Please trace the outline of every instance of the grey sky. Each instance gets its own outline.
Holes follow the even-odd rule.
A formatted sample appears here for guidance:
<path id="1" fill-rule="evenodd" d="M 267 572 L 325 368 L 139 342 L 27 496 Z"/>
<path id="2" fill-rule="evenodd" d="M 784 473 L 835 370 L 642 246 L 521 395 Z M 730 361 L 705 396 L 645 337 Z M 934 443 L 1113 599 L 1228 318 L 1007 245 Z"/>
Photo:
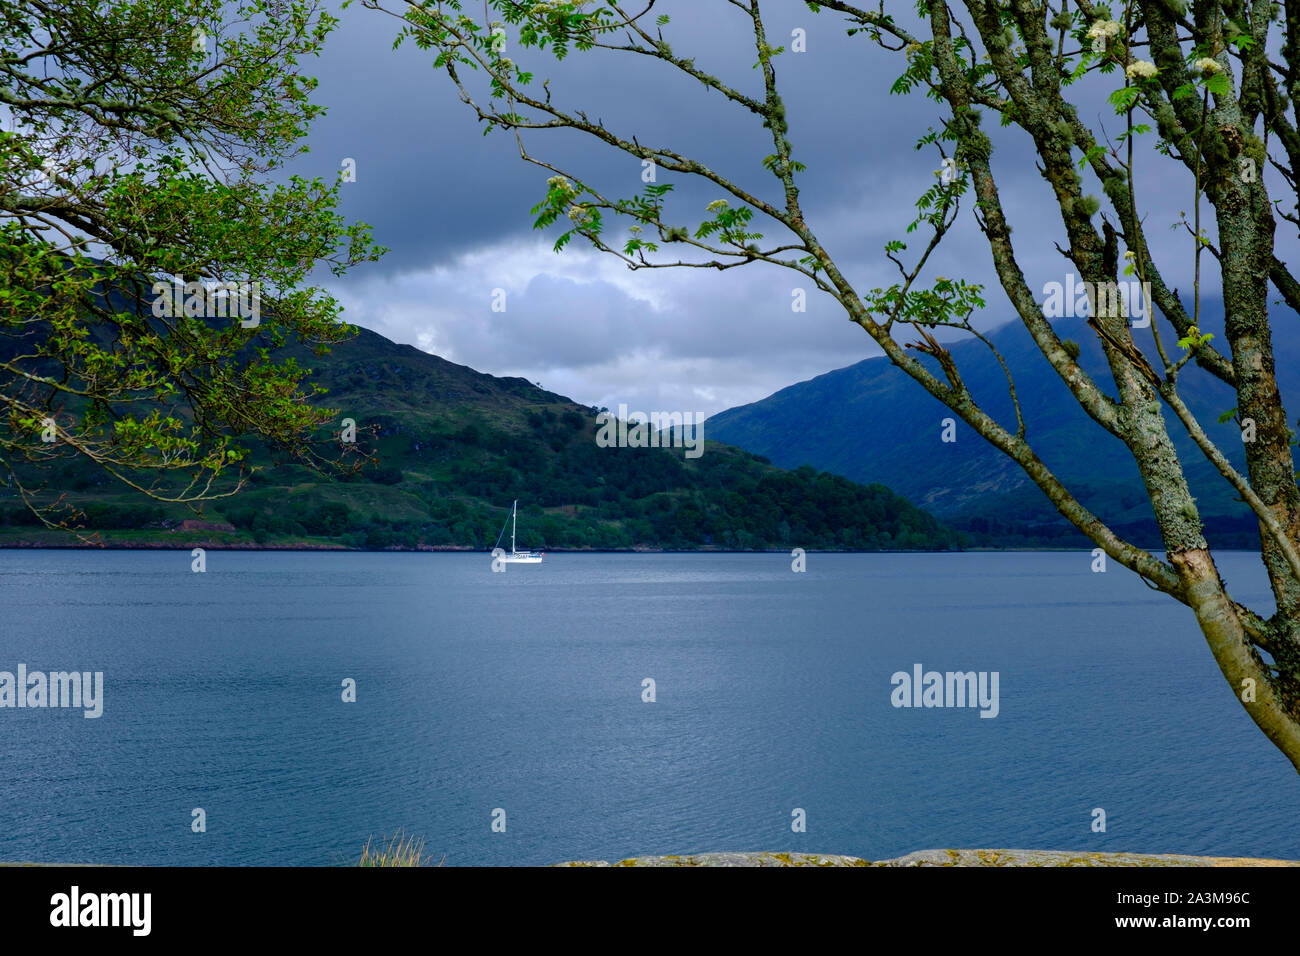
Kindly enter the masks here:
<path id="1" fill-rule="evenodd" d="M 791 311 L 791 290 L 809 283 L 793 272 L 761 264 L 733 270 L 631 270 L 575 242 L 561 255 L 550 251 L 557 231 L 534 232 L 528 209 L 544 195 L 547 171 L 521 161 L 512 139 L 499 132 L 487 137 L 429 54 L 410 43 L 392 51 L 397 19 L 354 5 L 309 71 L 321 79 L 316 99 L 330 110 L 313 128 L 310 153 L 292 171 L 332 179 L 345 156 L 356 160 L 358 181 L 344 185 L 343 215 L 370 223 L 391 254 L 341 280 L 323 277 L 344 303 L 348 320 L 485 372 L 523 376 L 585 404 L 713 412 L 762 397 L 786 385 L 879 352 L 833 301 L 809 287 L 806 313 Z M 774 0 L 763 5 L 771 42 L 789 44 L 793 28 L 807 31 L 807 53 L 786 52 L 775 60 L 797 158 L 810 167 L 801 182 L 805 217 L 862 290 L 891 283 L 898 277 L 880 249 L 889 238 L 903 237 L 916 197 L 933 183 L 939 155 L 912 147 L 940 113 L 921 93 L 891 97 L 888 87 L 905 66 L 901 55 L 883 52 L 863 37 L 848 38 L 839 14 L 811 14 L 802 2 Z M 776 180 L 758 165 L 772 147 L 757 118 L 655 60 L 599 51 L 555 63 L 550 55 L 520 49 L 511 31 L 508 51 L 518 64 L 552 80 L 555 101 L 602 119 L 618 133 L 683 152 L 775 200 Z M 1001 130 L 990 117 L 995 167 L 1030 285 L 1062 280 L 1068 265 L 1052 244 L 1065 241 L 1051 197 L 1024 138 Z M 751 93 L 762 93 L 750 33 L 741 11 L 722 0 L 655 3 L 673 18 L 665 33 L 676 51 L 696 58 L 700 67 Z M 1167 229 L 1191 203 L 1191 183 L 1150 150 L 1138 185 L 1152 239 L 1182 253 L 1164 266 L 1167 278 L 1186 292 L 1191 286 L 1191 237 Z M 527 136 L 530 151 L 620 197 L 640 191 L 640 161 L 572 133 L 540 131 Z M 993 277 L 988 248 L 966 210 L 961 225 L 945 242 L 926 273 L 984 282 L 990 290 L 984 325 L 999 324 L 1012 314 Z M 695 224 L 719 189 L 660 171 L 658 181 L 677 183 L 668 218 Z M 1083 118 L 1103 117 L 1112 136 L 1122 129 L 1103 96 L 1122 81 L 1113 75 L 1091 89 Z M 491 312 L 493 289 L 506 290 L 506 312 Z M 1295 244 L 1279 229 L 1282 258 Z M 912 5 L 889 4 L 902 19 Z M 929 237 L 915 234 L 914 251 Z"/>

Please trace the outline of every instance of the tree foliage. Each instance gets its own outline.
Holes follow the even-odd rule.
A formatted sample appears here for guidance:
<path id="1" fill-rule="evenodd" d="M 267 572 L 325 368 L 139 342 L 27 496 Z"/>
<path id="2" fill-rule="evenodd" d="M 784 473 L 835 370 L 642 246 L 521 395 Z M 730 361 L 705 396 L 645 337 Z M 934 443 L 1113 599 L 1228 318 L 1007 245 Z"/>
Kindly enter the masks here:
<path id="1" fill-rule="evenodd" d="M 304 439 L 332 415 L 307 403 L 315 390 L 296 361 L 271 359 L 270 350 L 291 339 L 323 348 L 350 335 L 334 299 L 304 280 L 323 261 L 337 273 L 380 254 L 365 226 L 345 224 L 336 213 L 338 183 L 292 177 L 277 183 L 273 174 L 303 148 L 301 141 L 321 108 L 309 101 L 316 81 L 302 72 L 300 61 L 316 53 L 336 20 L 310 0 L 10 0 L 0 12 L 0 104 L 9 120 L 0 132 L 0 481 L 50 524 L 69 520 L 67 504 L 47 490 L 42 476 L 60 459 L 81 458 L 161 501 L 196 503 L 239 490 L 247 476 L 243 439 L 254 438 L 319 463 L 326 460 Z"/>

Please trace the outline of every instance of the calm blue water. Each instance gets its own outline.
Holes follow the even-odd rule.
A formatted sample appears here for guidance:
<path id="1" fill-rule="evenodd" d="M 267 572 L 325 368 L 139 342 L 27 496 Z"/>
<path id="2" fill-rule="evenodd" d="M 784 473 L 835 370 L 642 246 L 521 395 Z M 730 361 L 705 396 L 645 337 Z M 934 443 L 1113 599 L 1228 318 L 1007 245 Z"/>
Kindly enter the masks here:
<path id="1" fill-rule="evenodd" d="M 1093 575 L 1088 554 L 808 555 L 808 573 L 792 574 L 787 555 L 548 555 L 544 565 L 490 573 L 488 555 L 209 553 L 206 574 L 191 573 L 189 553 L 0 551 L 0 669 L 103 670 L 104 716 L 88 721 L 77 711 L 0 709 L 0 859 L 141 864 L 329 864 L 356 857 L 367 838 L 405 829 L 449 864 L 506 864 L 743 849 L 792 849 L 880 858 L 929 847 L 1028 847 L 1300 857 L 1300 779 L 1247 718 L 1218 672 L 1190 614 L 1119 567 Z M 935 669 L 1000 672 L 1000 716 L 982 720 L 975 709 L 893 709 L 889 676 L 918 662 Z M 1257 557 L 1227 553 L 1220 564 L 1237 599 L 1270 609 Z M 1107 810 L 1108 833 L 1091 833 L 1091 808 Z M 207 833 L 190 832 L 192 808 L 207 810 Z M 807 811 L 807 833 L 791 832 L 791 809 Z M 341 702 L 342 679 L 357 680 L 357 703 Z M 644 677 L 657 681 L 657 703 L 641 702 Z M 491 812 L 506 809 L 506 833 L 491 832 Z"/>

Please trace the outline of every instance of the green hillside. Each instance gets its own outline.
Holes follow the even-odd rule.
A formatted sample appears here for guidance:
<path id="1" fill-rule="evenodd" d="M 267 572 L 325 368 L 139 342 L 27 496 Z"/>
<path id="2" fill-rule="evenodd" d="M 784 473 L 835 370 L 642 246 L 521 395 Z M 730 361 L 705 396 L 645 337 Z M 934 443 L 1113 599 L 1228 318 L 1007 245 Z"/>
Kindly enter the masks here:
<path id="1" fill-rule="evenodd" d="M 107 546 L 219 546 L 387 548 L 492 548 L 514 498 L 520 501 L 519 546 L 540 549 L 946 549 L 958 546 L 956 533 L 881 485 L 864 486 L 808 467 L 787 472 L 750 453 L 708 440 L 700 457 L 687 459 L 680 448 L 601 448 L 595 443 L 596 412 L 520 379 L 489 376 L 364 330 L 323 358 L 300 346 L 288 349 L 328 391 L 319 404 L 339 410 L 334 429 L 316 437 L 335 452 L 341 419 L 356 421 L 358 446 L 377 460 L 357 474 L 324 474 L 254 447 L 252 483 L 238 495 L 207 503 L 201 513 L 156 503 L 81 461 L 55 465 L 33 478 L 43 483 L 46 500 L 66 492 L 81 511 L 75 523 Z M 76 544 L 74 534 L 45 530 L 7 489 L 0 487 L 0 546 Z"/>

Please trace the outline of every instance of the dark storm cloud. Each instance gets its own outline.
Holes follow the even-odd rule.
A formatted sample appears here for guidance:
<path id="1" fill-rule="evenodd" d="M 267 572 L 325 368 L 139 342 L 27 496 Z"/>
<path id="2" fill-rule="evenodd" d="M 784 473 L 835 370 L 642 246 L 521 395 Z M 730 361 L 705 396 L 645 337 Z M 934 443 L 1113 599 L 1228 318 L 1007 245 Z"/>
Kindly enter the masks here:
<path id="1" fill-rule="evenodd" d="M 316 97 L 329 111 L 312 129 L 310 155 L 295 169 L 331 177 L 345 156 L 357 161 L 357 182 L 348 185 L 343 212 L 374 225 L 378 239 L 393 249 L 381 268 L 388 272 L 421 267 L 479 243 L 528 233 L 528 209 L 544 194 L 547 171 L 522 162 L 511 138 L 499 132 L 483 138 L 482 128 L 442 72 L 432 69 L 432 55 L 408 42 L 396 52 L 390 49 L 399 20 L 355 5 L 341 13 L 342 23 L 311 70 L 322 80 Z M 803 190 L 810 213 L 841 207 L 849 190 L 868 189 L 879 194 L 891 171 L 916 170 L 918 158 L 908 147 L 926 127 L 904 101 L 885 93 L 900 68 L 899 59 L 875 53 L 864 39 L 845 39 L 838 16 L 809 13 L 800 3 L 773 4 L 769 28 L 773 36 L 787 38 L 796 26 L 809 32 L 809 52 L 778 57 L 781 85 L 789 106 L 796 152 L 812 169 Z M 657 61 L 621 54 L 573 55 L 558 64 L 547 54 L 510 48 L 517 63 L 551 78 L 555 99 L 605 121 L 615 131 L 648 144 L 670 144 L 775 201 L 781 197 L 777 183 L 758 163 L 773 148 L 757 117 Z M 656 4 L 673 14 L 668 32 L 675 49 L 745 92 L 762 97 L 751 37 L 739 12 L 724 3 Z M 526 133 L 531 151 L 623 196 L 641 188 L 639 160 L 565 130 Z M 717 187 L 661 172 L 661 181 L 675 181 L 682 201 L 698 219 L 702 204 L 719 195 Z M 893 211 L 905 214 L 919 188 L 908 194 L 884 193 Z M 464 71 L 477 89 L 483 88 L 472 71 Z M 931 155 L 927 170 L 939 164 Z"/>
<path id="2" fill-rule="evenodd" d="M 354 5 L 312 71 L 322 79 L 316 98 L 330 109 L 311 132 L 311 151 L 294 171 L 331 178 L 345 157 L 356 161 L 357 181 L 343 186 L 345 216 L 370 223 L 390 255 L 342 280 L 327 280 L 347 305 L 349 320 L 487 372 L 523 375 L 584 402 L 716 411 L 879 351 L 838 305 L 793 272 L 763 265 L 733 270 L 627 270 L 615 260 L 573 246 L 557 257 L 549 249 L 558 231 L 534 232 L 528 209 L 544 195 L 547 171 L 521 161 L 512 138 L 500 132 L 487 136 L 428 53 L 410 44 L 391 50 L 399 20 Z M 931 146 L 919 152 L 913 146 L 941 114 L 921 93 L 891 97 L 888 89 L 905 64 L 903 55 L 883 52 L 862 36 L 846 38 L 841 16 L 810 13 L 802 2 L 763 5 L 771 43 L 790 46 L 793 29 L 806 30 L 807 53 L 784 52 L 775 62 L 797 158 L 810 168 L 801 179 L 802 209 L 820 238 L 862 292 L 899 280 L 881 249 L 889 239 L 907 237 L 914 256 L 929 237 L 923 230 L 906 237 L 916 198 L 933 183 L 940 159 Z M 574 54 L 563 62 L 518 47 L 511 33 L 509 55 L 550 83 L 555 102 L 603 121 L 621 135 L 688 154 L 768 200 L 781 201 L 777 181 L 759 165 L 772 143 L 757 117 L 655 60 L 623 54 Z M 987 118 L 1001 190 L 1028 282 L 1035 292 L 1072 269 L 1055 247 L 1067 244 L 1052 197 L 1026 137 Z M 676 51 L 746 93 L 762 96 L 752 37 L 742 12 L 720 0 L 655 4 L 673 18 L 665 33 Z M 528 150 L 615 197 L 641 190 L 641 161 L 571 131 L 526 132 Z M 1167 229 L 1190 204 L 1191 188 L 1152 154 L 1136 178 L 1154 244 L 1180 252 L 1169 282 L 1190 290 L 1191 237 Z M 989 248 L 969 215 L 969 198 L 961 221 L 932 258 L 926 279 L 944 275 L 987 283 L 989 307 L 979 324 L 996 325 L 1012 315 L 993 273 Z M 704 218 L 704 205 L 724 195 L 718 186 L 660 171 L 657 181 L 674 183 L 667 219 L 693 225 Z M 1084 122 L 1103 121 L 1112 137 L 1123 129 L 1098 84 L 1081 102 Z M 807 286 L 808 312 L 791 312 L 791 291 Z M 788 241 L 780 226 L 759 224 L 769 243 Z M 490 311 L 493 289 L 507 292 L 507 312 Z M 468 75 L 475 92 L 482 92 L 481 76 Z"/>

